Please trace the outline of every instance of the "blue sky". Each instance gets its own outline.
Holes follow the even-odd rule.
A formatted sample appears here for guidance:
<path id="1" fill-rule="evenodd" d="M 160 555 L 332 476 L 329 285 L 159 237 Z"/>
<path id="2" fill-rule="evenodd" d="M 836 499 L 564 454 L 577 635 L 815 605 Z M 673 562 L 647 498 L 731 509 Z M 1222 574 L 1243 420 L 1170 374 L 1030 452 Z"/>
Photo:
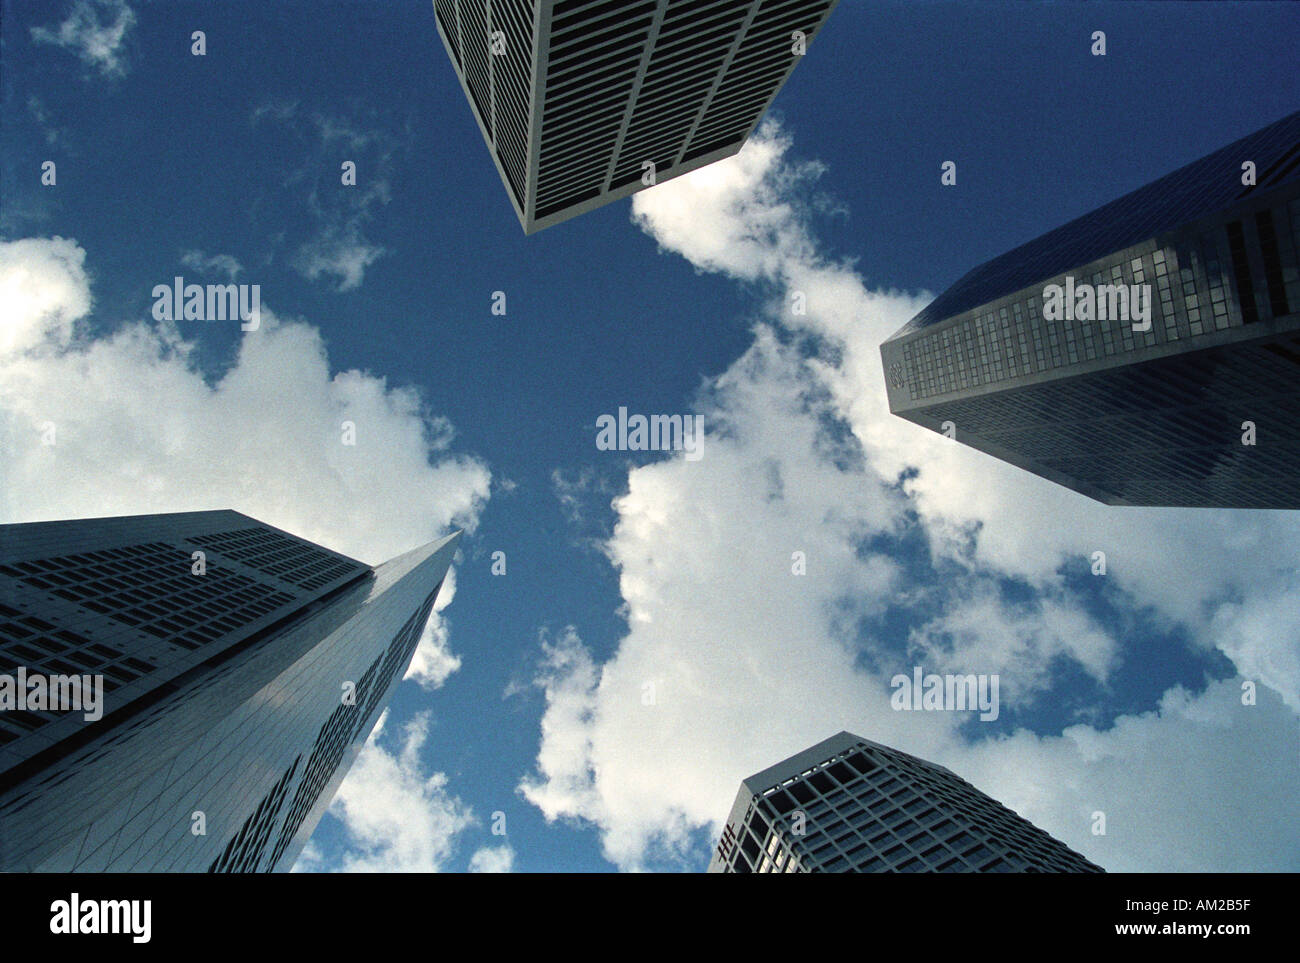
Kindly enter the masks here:
<path id="1" fill-rule="evenodd" d="M 0 396 L 9 451 L 3 521 L 231 506 L 374 563 L 458 524 L 468 528 L 451 601 L 428 640 L 434 667 L 401 687 L 366 767 L 359 765 L 312 843 L 312 868 L 700 869 L 740 778 L 842 728 L 940 761 L 1110 869 L 1297 869 L 1298 831 L 1278 799 L 1297 780 L 1296 521 L 1283 513 L 1112 510 L 969 452 L 952 453 L 880 412 L 878 341 L 971 267 L 1286 114 L 1297 106 L 1296 9 L 1286 4 L 842 3 L 775 103 L 754 152 L 530 236 L 523 235 L 423 3 L 5 3 L 1 230 L 15 332 Z M 886 679 L 916 664 L 1003 675 L 1003 709 L 996 723 L 889 712 Z M 231 323 L 151 321 L 154 284 L 225 281 L 235 263 L 273 315 L 256 346 Z M 624 406 L 637 413 L 704 413 L 709 438 L 702 460 L 596 449 L 596 418 Z M 22 441 L 53 407 L 69 427 L 54 463 Z M 354 414 L 361 441 L 353 453 L 322 437 L 340 411 Z M 811 573 L 835 571 L 811 590 L 789 573 L 790 553 L 807 544 Z M 363 781 L 400 780 L 401 811 L 384 811 Z M 1244 714 L 1235 695 L 1244 679 L 1259 683 L 1259 703 Z M 1087 557 L 1105 546 L 1115 576 L 1093 577 Z M 809 319 L 782 310 L 793 289 L 809 293 Z M 649 680 L 665 693 L 652 708 L 636 697 Z M 957 187 L 939 185 L 943 161 L 958 163 Z M 1112 814 L 1107 837 L 1089 831 L 1097 810 Z M 1093 30 L 1107 32 L 1107 56 L 1089 55 Z M 342 161 L 356 161 L 357 186 L 340 186 Z M 40 184 L 43 161 L 57 162 L 57 186 Z M 206 56 L 191 55 L 191 31 L 206 32 Z M 492 292 L 506 292 L 507 315 L 491 314 Z M 492 552 L 506 552 L 507 574 L 491 575 Z M 506 813 L 506 836 L 490 833 L 493 812 Z"/>

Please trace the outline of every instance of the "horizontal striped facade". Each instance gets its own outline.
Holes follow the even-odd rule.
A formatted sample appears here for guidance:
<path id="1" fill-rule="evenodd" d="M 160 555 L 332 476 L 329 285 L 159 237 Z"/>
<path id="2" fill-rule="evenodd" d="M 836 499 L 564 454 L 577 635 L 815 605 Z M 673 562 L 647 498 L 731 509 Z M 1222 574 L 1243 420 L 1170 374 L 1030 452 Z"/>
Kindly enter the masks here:
<path id="1" fill-rule="evenodd" d="M 801 57 L 838 0 L 438 0 L 433 4 L 438 29 L 525 232 L 529 234 L 738 152 Z"/>

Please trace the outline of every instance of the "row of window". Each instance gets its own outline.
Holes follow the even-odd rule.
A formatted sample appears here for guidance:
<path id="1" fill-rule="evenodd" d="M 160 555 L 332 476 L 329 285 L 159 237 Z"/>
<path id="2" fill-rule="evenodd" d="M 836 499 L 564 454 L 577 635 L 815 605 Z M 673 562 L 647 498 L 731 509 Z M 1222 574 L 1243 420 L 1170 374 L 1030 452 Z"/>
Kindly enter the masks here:
<path id="1" fill-rule="evenodd" d="M 719 845 L 719 858 L 734 872 L 921 871 L 1017 871 L 1024 870 L 1073 871 L 1097 869 L 1056 840 L 954 776 L 899 754 L 899 759 L 877 759 L 864 745 L 847 758 L 831 759 L 788 780 L 753 801 L 736 837 L 729 825 Z M 806 828 L 803 833 L 793 831 L 797 818 Z M 977 825 L 982 837 L 970 831 Z"/>
<path id="2" fill-rule="evenodd" d="M 1236 221 L 1199 238 L 1133 257 L 1120 251 L 1115 262 L 1089 276 L 1075 278 L 1077 284 L 1151 285 L 1151 331 L 1134 333 L 1131 320 L 1051 321 L 1040 318 L 1040 289 L 1023 292 L 1012 302 L 971 315 L 965 321 L 903 344 L 904 382 L 913 399 L 920 399 L 1130 351 L 1137 345 L 1153 345 L 1225 329 L 1234 323 L 1230 302 L 1237 306 L 1242 324 L 1259 320 L 1250 265 L 1245 253 L 1242 222 Z M 1264 282 L 1275 317 L 1286 314 L 1300 299 L 1300 281 L 1296 253 L 1300 243 L 1300 198 L 1276 212 L 1262 211 L 1251 218 L 1263 252 Z"/>

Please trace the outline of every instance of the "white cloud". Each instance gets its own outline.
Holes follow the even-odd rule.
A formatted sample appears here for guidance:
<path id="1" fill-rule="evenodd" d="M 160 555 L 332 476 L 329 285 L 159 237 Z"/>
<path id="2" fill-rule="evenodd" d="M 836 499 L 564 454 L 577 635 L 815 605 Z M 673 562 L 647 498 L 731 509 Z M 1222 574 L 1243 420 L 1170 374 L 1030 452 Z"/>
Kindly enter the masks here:
<path id="1" fill-rule="evenodd" d="M 123 75 L 126 71 L 126 60 L 124 48 L 126 37 L 136 21 L 135 12 L 122 0 L 75 0 L 67 18 L 56 27 L 34 27 L 31 32 L 33 39 L 42 43 L 51 43 L 75 52 L 82 61 L 107 77 Z"/>
<path id="2" fill-rule="evenodd" d="M 1177 687 L 1167 691 L 1153 711 L 1118 717 L 1113 728 L 1103 732 L 1086 725 L 1070 726 L 1058 737 L 1036 737 L 1022 730 L 1009 739 L 954 746 L 936 753 L 936 760 L 1108 869 L 1116 872 L 1295 871 L 1300 845 L 1300 825 L 1293 816 L 1300 754 L 1300 727 L 1294 714 L 1272 693 L 1265 693 L 1257 706 L 1242 706 L 1238 682 L 1226 679 L 1196 697 Z M 1105 814 L 1105 836 L 1093 836 L 1094 813 Z"/>
<path id="3" fill-rule="evenodd" d="M 374 565 L 461 526 L 472 531 L 489 493 L 490 474 L 481 460 L 450 452 L 451 432 L 445 420 L 426 416 L 419 392 L 355 370 L 333 373 L 319 331 L 306 323 L 279 319 L 264 305 L 261 329 L 244 335 L 230 369 L 210 381 L 196 365 L 194 347 L 172 328 L 144 322 L 126 324 L 109 337 L 77 341 L 74 327 L 88 313 L 91 301 L 84 252 L 71 240 L 56 238 L 0 243 L 0 289 L 7 309 L 0 350 L 0 438 L 4 442 L 7 482 L 0 496 L 0 517 L 12 521 L 231 507 Z M 354 423 L 356 445 L 344 445 L 342 425 Z M 43 444 L 42 425 L 54 424 L 56 444 Z"/>
<path id="4" fill-rule="evenodd" d="M 1227 602 L 1218 607 L 1210 626 L 1210 632 L 1220 649 L 1228 655 L 1243 675 L 1279 692 L 1293 710 L 1300 712 L 1300 695 L 1296 695 L 1300 676 L 1300 608 L 1300 576 L 1293 570 L 1268 580 L 1252 593 L 1248 603 Z"/>
<path id="5" fill-rule="evenodd" d="M 618 572 L 630 629 L 611 658 L 598 663 L 572 631 L 546 646 L 538 681 L 546 699 L 537 769 L 520 787 L 549 819 L 583 819 L 599 827 L 607 857 L 627 869 L 696 857 L 700 830 L 717 831 L 742 778 L 843 728 L 944 764 L 1111 869 L 1293 870 L 1299 837 L 1284 784 L 1297 781 L 1295 740 L 1300 670 L 1294 655 L 1293 558 L 1300 522 L 1293 514 L 1119 509 L 1104 506 L 893 417 L 887 411 L 878 345 L 922 307 L 928 298 L 868 289 L 853 267 L 824 259 L 810 231 L 807 198 L 820 167 L 792 162 L 789 139 L 769 124 L 737 156 L 634 196 L 634 218 L 669 252 L 774 293 L 770 317 L 756 324 L 754 345 L 719 378 L 699 407 L 711 434 L 702 460 L 671 459 L 631 470 L 605 550 Z M 1196 696 L 1173 688 L 1151 712 L 1120 716 L 1108 730 L 1080 724 L 1062 733 L 967 741 L 953 713 L 893 712 L 887 680 L 921 656 L 929 668 L 1001 673 L 1013 701 L 1037 699 L 1066 664 L 1107 688 L 1120 672 L 1151 672 L 1140 642 L 1096 622 L 1063 574 L 1100 549 L 1108 555 L 1107 585 L 1125 617 L 1178 627 L 1204 649 L 1217 647 L 1261 684 L 1259 706 L 1241 706 L 1237 681 L 1215 683 Z M 904 536 L 928 543 L 935 571 L 911 573 L 896 547 Z M 890 613 L 927 612 L 900 644 L 875 619 Z M 1006 578 L 1033 592 L 1035 604 L 1010 604 L 993 593 Z M 1088 817 L 1096 809 L 1110 813 L 1110 836 L 1092 837 Z M 794 551 L 806 554 L 807 575 L 790 573 Z M 806 316 L 788 311 L 795 291 L 806 296 Z"/>
<path id="6" fill-rule="evenodd" d="M 420 394 L 358 371 L 332 373 L 318 329 L 278 318 L 264 306 L 260 331 L 245 333 L 230 369 L 209 380 L 197 365 L 195 347 L 170 326 L 128 322 L 112 335 L 91 340 L 77 329 L 92 307 L 85 253 L 72 239 L 52 238 L 0 243 L 0 300 L 5 310 L 0 341 L 0 522 L 231 508 L 374 565 L 458 528 L 473 529 L 489 495 L 490 473 L 479 459 L 450 452 L 452 429 L 445 420 L 426 415 Z M 347 814 L 365 855 L 349 857 L 355 865 L 427 865 L 443 859 L 446 837 L 463 823 L 463 808 L 445 793 L 441 775 L 425 781 L 416 766 L 424 729 L 407 730 L 404 749 L 394 757 L 370 745 L 347 780 Z M 447 623 L 441 613 L 454 596 L 454 572 L 449 574 L 406 677 L 434 689 L 461 665 L 449 647 Z M 411 826 L 384 799 L 400 799 L 414 807 Z M 341 424 L 355 424 L 356 446 L 342 445 Z M 398 778 L 391 786 L 367 781 Z"/>
<path id="7" fill-rule="evenodd" d="M 438 689 L 449 676 L 461 667 L 461 659 L 451 651 L 449 640 L 449 627 L 439 614 L 453 599 L 455 592 L 455 570 L 449 570 L 436 600 L 434 609 L 423 631 L 409 667 L 404 678 L 416 681 L 426 690 Z"/>
<path id="8" fill-rule="evenodd" d="M 364 747 L 341 785 L 330 810 L 343 822 L 347 843 L 338 868 L 346 872 L 436 872 L 443 868 L 460 833 L 474 824 L 470 808 L 446 790 L 447 778 L 442 772 L 426 776 L 419 754 L 430 732 L 431 720 L 427 712 L 418 714 L 402 728 L 400 746 L 392 753 L 378 745 L 378 728 Z M 317 847 L 310 857 L 300 860 L 303 870 L 321 869 L 322 853 Z"/>
<path id="9" fill-rule="evenodd" d="M 1010 605 L 999 594 L 993 580 L 973 578 L 947 598 L 945 608 L 928 621 L 911 629 L 910 650 L 917 664 L 932 671 L 962 673 L 974 664 L 982 673 L 1000 676 L 1000 695 L 1003 705 L 1026 700 L 1038 691 L 1049 687 L 1052 667 L 1058 657 L 1068 658 L 1095 680 L 1105 684 L 1115 666 L 1119 649 L 1117 640 L 1101 628 L 1077 603 L 1059 595 L 1043 595 L 1030 605 Z"/>
<path id="10" fill-rule="evenodd" d="M 541 808 L 549 821 L 565 814 L 593 819 L 599 818 L 599 805 L 594 797 L 595 787 L 588 763 L 591 752 L 589 728 L 595 703 L 594 689 L 598 679 L 597 669 L 590 655 L 573 630 L 569 627 L 554 644 L 543 639 L 544 664 L 535 682 L 545 695 L 547 708 L 541 721 L 542 741 L 538 764 L 540 778 L 526 779 L 522 787 L 525 797 Z"/>
<path id="11" fill-rule="evenodd" d="M 472 855 L 468 865 L 469 872 L 476 873 L 509 873 L 513 870 L 514 856 L 514 851 L 507 843 L 493 847 L 481 847 Z"/>
<path id="12" fill-rule="evenodd" d="M 188 250 L 181 253 L 181 264 L 203 273 L 211 274 L 218 273 L 225 274 L 232 282 L 243 269 L 239 261 L 231 255 L 226 254 L 206 255 L 202 250 Z"/>
<path id="13" fill-rule="evenodd" d="M 0 302 L 5 305 L 4 323 L 0 328 L 0 364 L 7 363 L 26 352 L 47 347 L 64 348 L 71 342 L 75 323 L 89 312 L 91 303 L 89 281 L 84 267 L 85 253 L 73 240 L 56 237 L 49 239 L 26 239 L 0 244 Z"/>
<path id="14" fill-rule="evenodd" d="M 339 292 L 356 289 L 363 282 L 365 270 L 385 253 L 384 249 L 367 241 L 361 233 L 359 226 L 355 222 L 341 228 L 328 227 L 319 235 L 301 247 L 294 261 L 295 268 L 312 282 L 325 275 L 337 278 Z"/>

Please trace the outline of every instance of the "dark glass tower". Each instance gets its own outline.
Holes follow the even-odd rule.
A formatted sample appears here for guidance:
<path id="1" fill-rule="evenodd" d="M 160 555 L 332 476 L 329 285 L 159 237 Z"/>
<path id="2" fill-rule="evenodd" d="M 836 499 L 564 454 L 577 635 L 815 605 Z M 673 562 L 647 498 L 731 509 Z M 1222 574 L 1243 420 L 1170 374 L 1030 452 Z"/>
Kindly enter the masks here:
<path id="1" fill-rule="evenodd" d="M 1099 872 L 1103 870 L 944 768 L 844 731 L 743 781 L 707 871 L 711 872 Z"/>
<path id="2" fill-rule="evenodd" d="M 891 412 L 1110 505 L 1300 508 L 1300 117 L 1297 112 L 971 271 L 881 346 Z M 1150 316 L 1136 317 L 1143 288 Z"/>
<path id="3" fill-rule="evenodd" d="M 652 162 L 657 183 L 737 153 L 839 0 L 434 0 L 436 25 L 525 232 L 530 234 L 645 188 L 645 162 Z"/>
<path id="4" fill-rule="evenodd" d="M 92 677 L 102 681 L 102 703 L 95 714 L 29 696 L 0 710 L 0 871 L 272 871 L 291 867 L 409 664 L 459 540 L 458 533 L 372 568 L 231 510 L 0 526 L 0 684 L 62 679 Z"/>

